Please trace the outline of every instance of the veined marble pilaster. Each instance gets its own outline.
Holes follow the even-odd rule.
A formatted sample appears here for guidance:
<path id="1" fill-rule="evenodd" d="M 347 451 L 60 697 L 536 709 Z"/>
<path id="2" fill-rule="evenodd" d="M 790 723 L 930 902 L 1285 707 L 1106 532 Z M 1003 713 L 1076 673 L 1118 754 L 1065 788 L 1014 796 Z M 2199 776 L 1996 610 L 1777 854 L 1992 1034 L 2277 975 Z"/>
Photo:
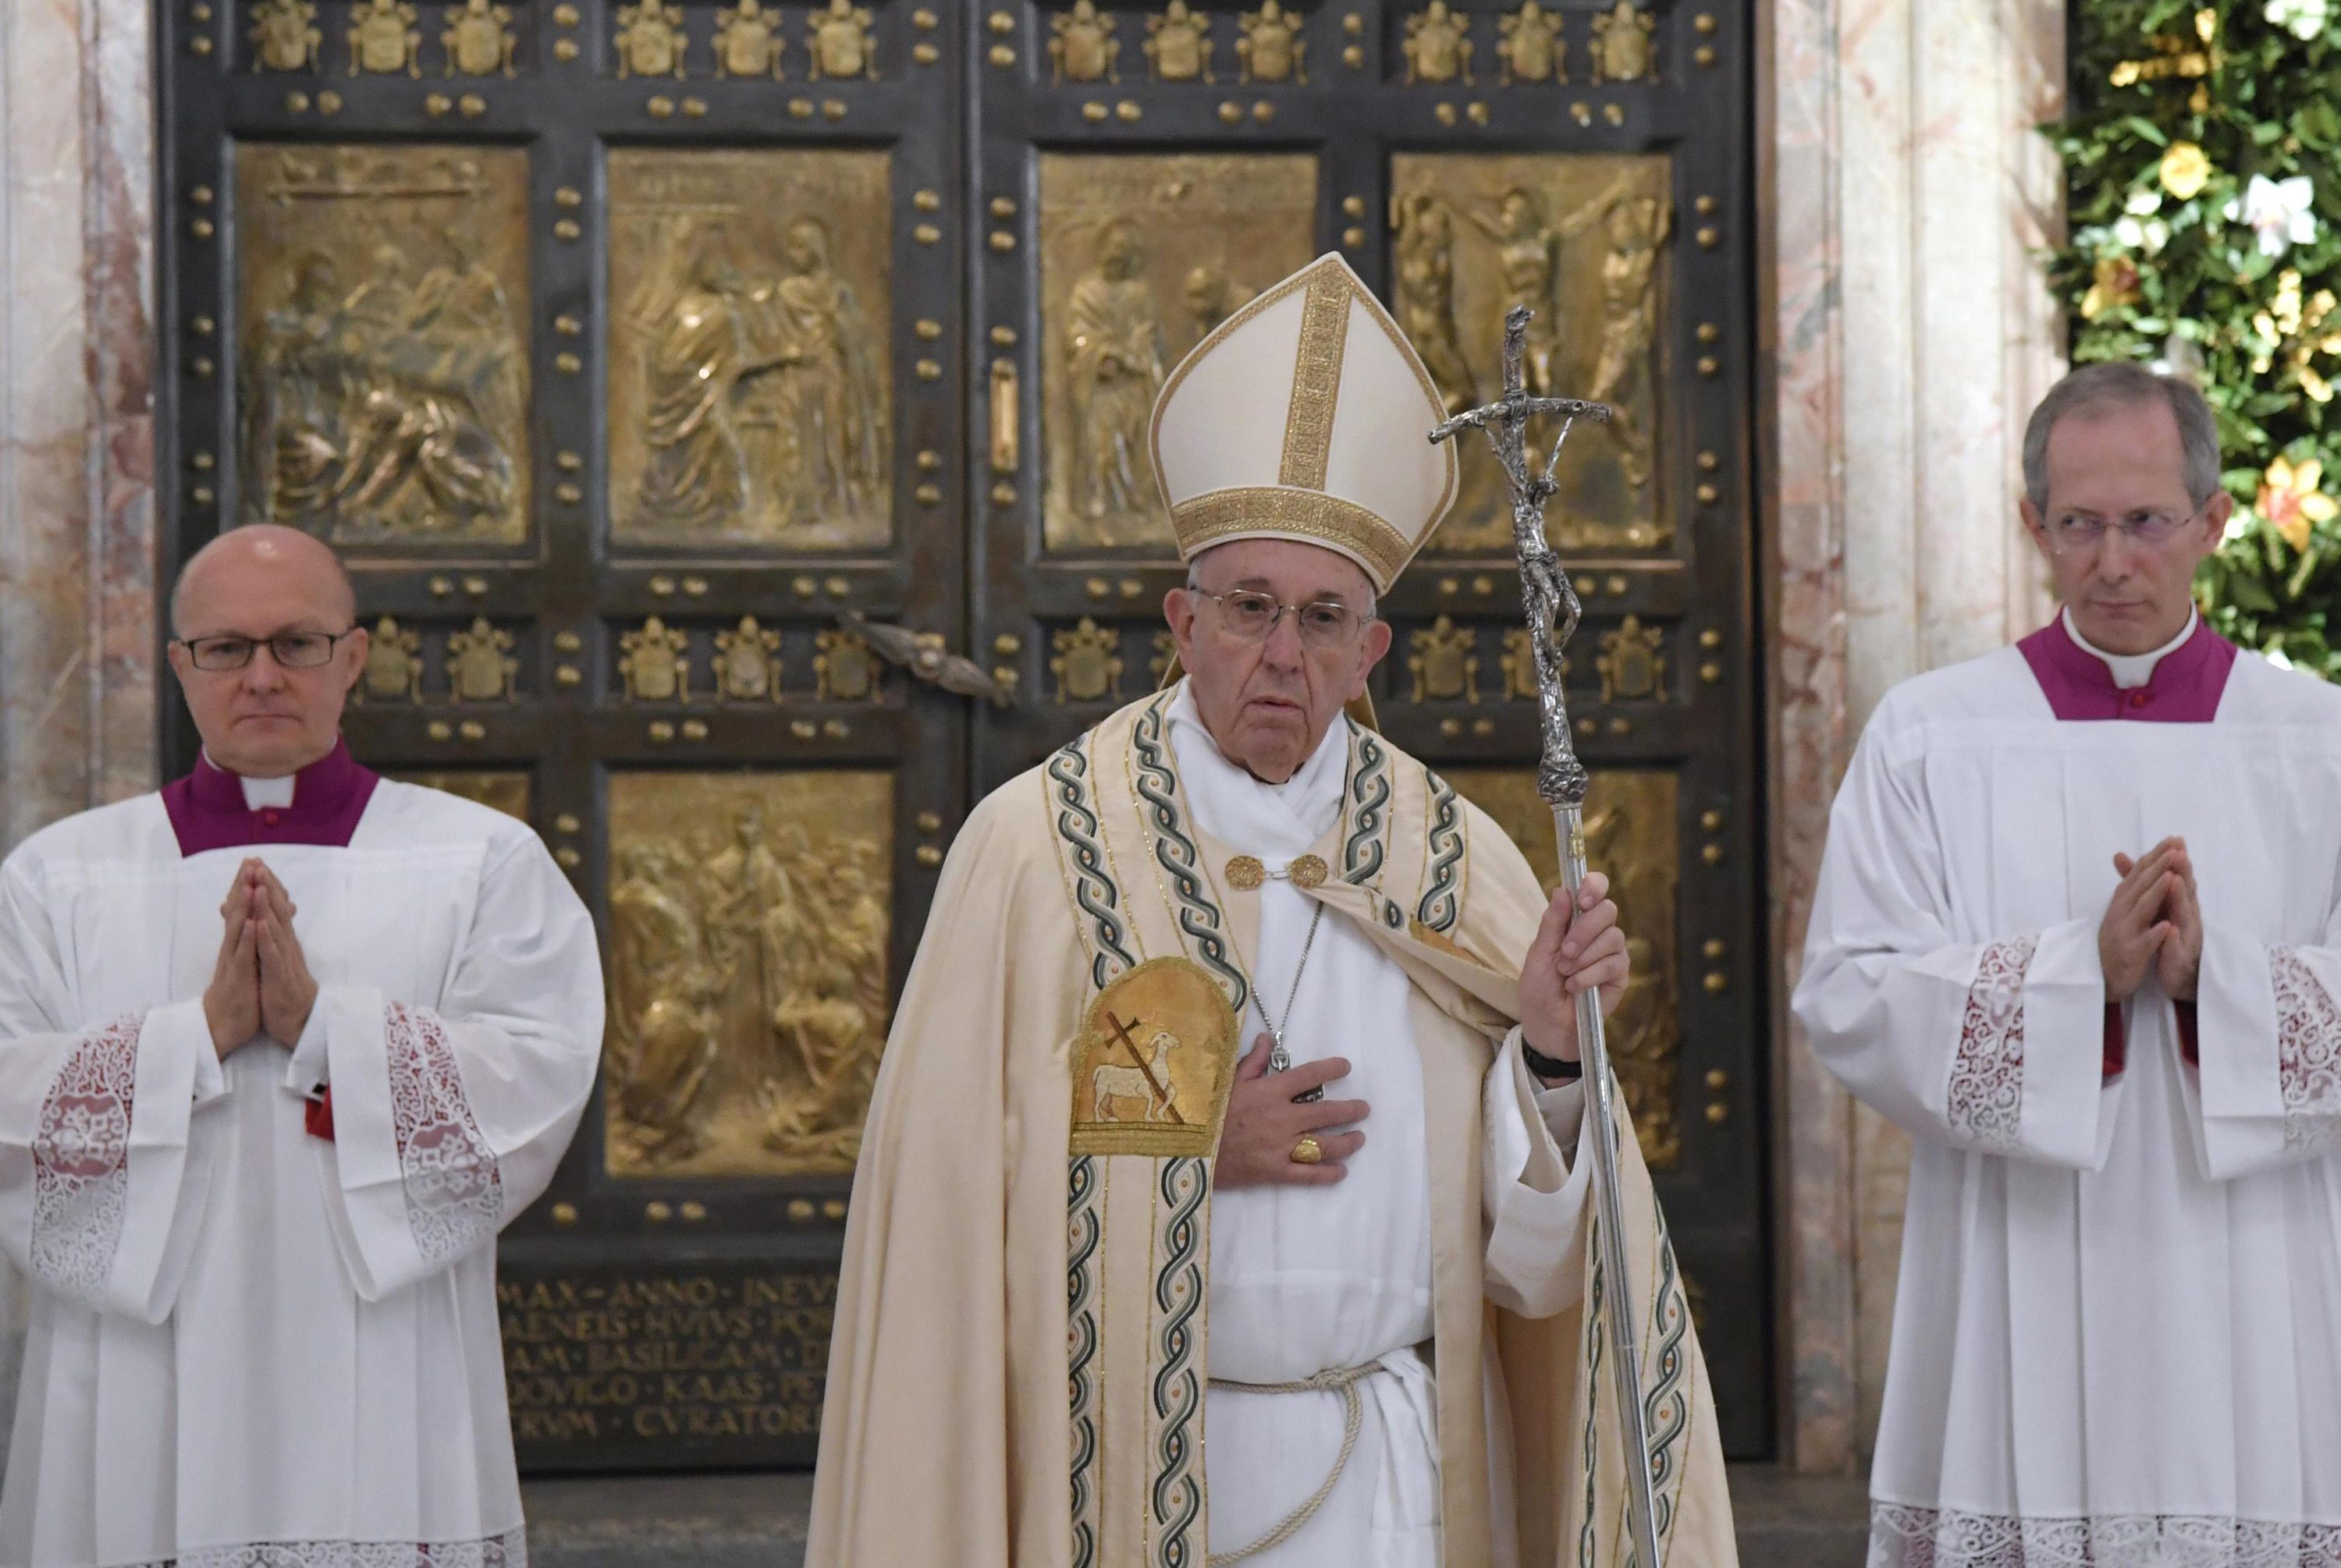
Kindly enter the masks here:
<path id="1" fill-rule="evenodd" d="M 115 0 L 0 0 L 0 851 L 50 820 L 154 787 L 155 760 L 152 418 L 153 124 L 149 6 Z M 14 1407 L 27 1308 L 24 1282 L 0 1265 L 0 1414 Z M 6 1420 L 0 1414 L 0 1459 L 5 1459 Z"/>
<path id="2" fill-rule="evenodd" d="M 14 0 L 0 8 L 0 847 L 70 811 L 153 788 L 154 761 L 152 442 L 153 128 L 148 7 L 98 0 Z"/>
<path id="3" fill-rule="evenodd" d="M 1781 1205 L 1790 1421 L 1786 1458 L 1808 1471 L 1856 1465 L 1874 1435 L 1898 1253 L 1907 1143 L 1829 1081 L 1786 1019 L 1833 795 L 1862 724 L 1882 692 L 1899 680 L 2012 640 L 2046 619 L 2046 584 L 2015 520 L 2023 421 L 2057 372 L 2058 324 L 2034 260 L 2061 213 L 2061 174 L 2052 149 L 2033 131 L 2062 105 L 2063 8 L 2050 0 L 1772 0 L 1762 73 L 1766 293 L 1773 344 L 1772 839 Z"/>

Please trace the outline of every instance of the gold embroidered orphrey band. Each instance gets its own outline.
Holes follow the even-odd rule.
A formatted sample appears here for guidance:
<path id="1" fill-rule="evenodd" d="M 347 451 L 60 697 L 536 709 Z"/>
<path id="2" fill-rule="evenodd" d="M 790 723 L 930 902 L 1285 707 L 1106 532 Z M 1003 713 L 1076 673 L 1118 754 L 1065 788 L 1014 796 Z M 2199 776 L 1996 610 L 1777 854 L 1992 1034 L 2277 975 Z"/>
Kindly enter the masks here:
<path id="1" fill-rule="evenodd" d="M 1286 423 L 1279 481 L 1284 486 L 1321 491 L 1326 480 L 1351 303 L 1346 276 L 1335 268 L 1315 269 L 1307 288 Z"/>
<path id="2" fill-rule="evenodd" d="M 1321 491 L 1268 486 L 1226 488 L 1190 499 L 1172 507 L 1172 519 L 1182 553 L 1190 560 L 1210 545 L 1234 536 L 1268 532 L 1321 540 L 1354 555 L 1375 580 L 1378 591 L 1387 591 L 1411 555 L 1412 546 L 1392 525 L 1365 507 Z"/>

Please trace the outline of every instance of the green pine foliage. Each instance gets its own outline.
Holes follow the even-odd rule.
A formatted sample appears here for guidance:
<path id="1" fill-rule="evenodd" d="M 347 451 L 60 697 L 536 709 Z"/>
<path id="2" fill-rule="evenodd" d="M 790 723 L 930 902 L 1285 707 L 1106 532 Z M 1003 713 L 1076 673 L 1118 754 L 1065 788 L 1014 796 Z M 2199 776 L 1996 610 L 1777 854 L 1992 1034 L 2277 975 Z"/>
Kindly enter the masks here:
<path id="1" fill-rule="evenodd" d="M 2072 47 L 2070 116 L 2052 130 L 2067 169 L 2070 243 L 2052 259 L 2052 283 L 2070 315 L 2074 361 L 2132 360 L 2194 378 L 2216 411 L 2237 511 L 2220 551 L 2204 565 L 2196 591 L 2211 623 L 2236 642 L 2341 680 L 2341 0 L 2080 0 Z"/>

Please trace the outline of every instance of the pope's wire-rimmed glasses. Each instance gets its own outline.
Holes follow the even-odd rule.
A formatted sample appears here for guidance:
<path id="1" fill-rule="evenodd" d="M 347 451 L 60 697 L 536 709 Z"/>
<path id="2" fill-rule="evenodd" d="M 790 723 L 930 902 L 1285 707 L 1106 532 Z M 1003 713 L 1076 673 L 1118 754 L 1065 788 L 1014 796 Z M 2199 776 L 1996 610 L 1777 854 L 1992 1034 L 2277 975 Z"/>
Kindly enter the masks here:
<path id="1" fill-rule="evenodd" d="M 2198 515 L 2196 511 L 2177 516 L 2153 511 L 2135 511 L 2119 519 L 2083 513 L 2066 513 L 2046 523 L 2044 530 L 2052 549 L 2061 553 L 2095 548 L 2109 531 L 2119 531 L 2133 546 L 2153 551 L 2167 543 Z"/>
<path id="2" fill-rule="evenodd" d="M 1354 646 L 1364 628 L 1373 618 L 1336 600 L 1317 600 L 1303 604 L 1289 604 L 1263 592 L 1240 589 L 1216 594 L 1194 588 L 1189 591 L 1216 605 L 1222 624 L 1232 635 L 1246 640 L 1265 641 L 1287 612 L 1292 613 L 1298 635 L 1305 647 L 1320 651 L 1340 651 Z"/>
<path id="3" fill-rule="evenodd" d="M 340 641 L 355 633 L 356 627 L 335 635 L 316 631 L 289 631 L 264 639 L 225 634 L 174 640 L 186 650 L 195 669 L 207 672 L 231 672 L 247 667 L 260 646 L 266 645 L 276 665 L 287 669 L 314 669 L 329 663 Z"/>

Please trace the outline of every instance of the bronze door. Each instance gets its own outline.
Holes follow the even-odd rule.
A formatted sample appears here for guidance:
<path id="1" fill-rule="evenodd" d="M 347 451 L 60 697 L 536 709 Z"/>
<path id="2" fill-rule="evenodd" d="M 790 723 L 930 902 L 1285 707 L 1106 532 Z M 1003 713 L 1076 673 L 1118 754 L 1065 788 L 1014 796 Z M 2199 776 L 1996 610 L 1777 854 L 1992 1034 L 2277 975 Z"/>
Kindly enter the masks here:
<path id="1" fill-rule="evenodd" d="M 1589 759 L 1604 771 L 1594 842 L 1621 872 L 1645 977 L 1619 1025 L 1633 1098 L 1698 1296 L 1731 1450 L 1762 1453 L 1769 1428 L 1757 1087 L 1754 680 L 1749 671 L 1745 22 L 1707 14 L 1342 6 L 1210 10 L 751 0 L 174 0 L 158 7 L 162 104 L 159 429 L 166 571 L 222 526 L 270 518 L 318 531 L 351 559 L 375 648 L 347 729 L 362 759 L 531 819 L 596 912 L 611 981 L 603 1083 L 551 1193 L 505 1233 L 501 1284 L 510 1386 L 523 1464 L 535 1470 L 809 1463 L 817 1430 L 833 1271 L 871 1073 L 951 832 L 977 796 L 1159 677 L 1159 600 L 1177 580 L 1135 433 L 1169 363 L 1250 291 L 1337 244 L 1387 293 L 1455 395 L 1488 391 L 1493 321 L 1519 289 L 1560 297 L 1540 361 L 1560 390 L 1616 397 L 1630 412 L 1624 447 L 1579 437 L 1557 519 L 1590 610 L 1576 662 Z M 1461 512 L 1389 606 L 1401 638 L 1375 696 L 1393 736 L 1529 836 L 1530 719 L 1508 640 L 1517 605 L 1478 461 Z M 174 704 L 165 750 L 183 765 L 194 742 Z"/>
<path id="2" fill-rule="evenodd" d="M 971 333 L 972 638 L 1025 697 L 975 730 L 975 788 L 992 787 L 1158 681 L 1167 650 L 1159 603 L 1182 578 L 1145 461 L 1146 413 L 1167 370 L 1216 322 L 1311 256 L 1336 248 L 1384 295 L 1455 409 L 1492 398 L 1504 308 L 1534 305 L 1529 359 L 1534 390 L 1612 402 L 1620 420 L 1571 438 L 1551 530 L 1588 611 L 1570 660 L 1579 746 L 1597 776 L 1588 829 L 1594 860 L 1617 877 L 1638 975 L 1612 1027 L 1623 1080 L 1699 1315 L 1728 1454 L 1764 1455 L 1771 1434 L 1760 1076 L 1759 902 L 1748 427 L 1752 382 L 1745 16 L 1688 7 L 1449 6 L 1439 0 L 1101 9 L 1076 0 L 1064 6 L 985 5 L 975 38 Z M 1383 606 L 1399 636 L 1372 688 L 1382 728 L 1503 822 L 1542 869 L 1554 868 L 1552 823 L 1532 790 L 1537 715 L 1499 471 L 1470 443 L 1457 509 Z"/>

